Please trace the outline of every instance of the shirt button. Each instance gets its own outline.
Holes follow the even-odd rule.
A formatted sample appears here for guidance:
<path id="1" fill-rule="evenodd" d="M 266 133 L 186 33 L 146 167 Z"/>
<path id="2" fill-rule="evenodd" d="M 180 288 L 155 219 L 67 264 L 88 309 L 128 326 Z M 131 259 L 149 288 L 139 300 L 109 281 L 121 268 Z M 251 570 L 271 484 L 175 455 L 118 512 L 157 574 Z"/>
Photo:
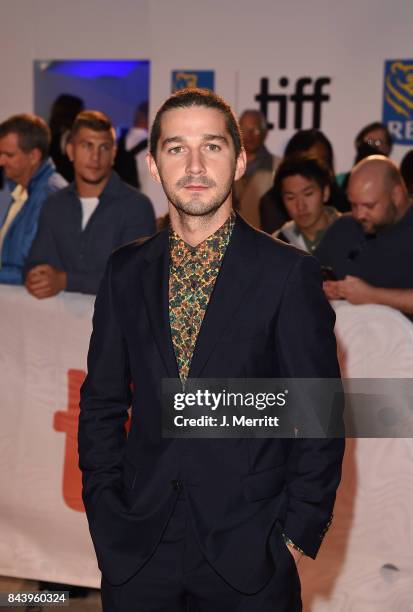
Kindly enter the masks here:
<path id="1" fill-rule="evenodd" d="M 175 479 L 177 480 L 172 480 L 171 483 L 172 488 L 176 491 L 180 491 L 182 488 L 182 484 L 181 480 Z"/>

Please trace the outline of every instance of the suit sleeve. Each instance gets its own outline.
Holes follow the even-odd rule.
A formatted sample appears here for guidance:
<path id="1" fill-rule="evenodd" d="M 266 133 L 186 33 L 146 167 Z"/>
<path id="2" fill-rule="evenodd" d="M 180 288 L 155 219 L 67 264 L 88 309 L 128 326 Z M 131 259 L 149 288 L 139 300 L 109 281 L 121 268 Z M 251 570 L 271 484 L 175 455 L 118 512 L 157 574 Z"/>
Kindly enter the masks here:
<path id="1" fill-rule="evenodd" d="M 120 242 L 117 246 L 121 246 L 139 238 L 148 237 L 154 234 L 156 230 L 155 216 L 151 201 L 144 194 L 138 194 L 138 196 L 133 196 L 130 200 L 129 205 L 125 214 Z"/>
<path id="2" fill-rule="evenodd" d="M 126 439 L 125 426 L 128 416 L 127 411 L 131 403 L 130 378 L 127 349 L 115 310 L 111 282 L 112 256 L 108 263 L 96 300 L 93 321 L 93 327 L 88 356 L 88 374 L 81 390 L 80 412 L 78 437 L 79 451 L 79 465 L 83 475 L 83 497 L 88 516 L 94 511 L 98 497 L 105 488 L 115 492 L 121 480 L 121 462 Z"/>
<path id="3" fill-rule="evenodd" d="M 340 378 L 334 331 L 335 314 L 324 295 L 319 265 L 314 258 L 310 256 L 299 258 L 290 274 L 282 300 L 278 321 L 278 351 L 284 377 L 294 378 Z M 309 556 L 315 557 L 331 521 L 336 492 L 341 476 L 341 467 L 344 449 L 344 438 L 310 438 L 292 440 L 287 469 L 287 495 L 288 501 L 286 518 L 283 527 L 285 534 L 290 539 Z M 342 402 L 335 405 L 334 422 L 342 430 Z"/>

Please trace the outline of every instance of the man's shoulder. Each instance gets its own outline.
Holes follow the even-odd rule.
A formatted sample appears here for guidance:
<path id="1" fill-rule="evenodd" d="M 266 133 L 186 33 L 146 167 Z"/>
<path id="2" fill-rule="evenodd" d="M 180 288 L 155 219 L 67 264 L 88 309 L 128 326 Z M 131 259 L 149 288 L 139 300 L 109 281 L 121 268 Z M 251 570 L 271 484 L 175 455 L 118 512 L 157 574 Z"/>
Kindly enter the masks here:
<path id="1" fill-rule="evenodd" d="M 363 231 L 360 225 L 353 217 L 350 213 L 345 213 L 336 218 L 327 228 L 320 244 L 322 246 L 327 244 L 340 245 L 343 240 L 348 244 L 348 241 L 354 238 L 359 239 L 363 236 Z"/>
<path id="2" fill-rule="evenodd" d="M 260 230 L 254 228 L 242 221 L 244 228 L 244 230 L 254 236 L 254 241 L 260 255 L 272 265 L 282 261 L 284 265 L 288 263 L 294 264 L 296 261 L 310 257 L 311 257 L 308 253 L 298 248 Z"/>
<path id="3" fill-rule="evenodd" d="M 111 199 L 116 199 L 121 206 L 128 207 L 138 204 L 152 207 L 152 204 L 147 196 L 137 189 L 124 181 L 114 172 L 111 178 L 110 190 L 108 194 Z"/>
<path id="4" fill-rule="evenodd" d="M 130 265 L 135 265 L 140 261 L 146 261 L 147 259 L 162 253 L 164 249 L 168 247 L 169 229 L 165 229 L 150 236 L 145 237 L 141 237 L 126 244 L 114 250 L 111 256 L 113 265 L 116 267 L 122 267 Z"/>
<path id="5" fill-rule="evenodd" d="M 333 221 L 329 227 L 329 230 L 334 227 L 334 231 L 338 232 L 341 231 L 343 232 L 346 231 L 360 230 L 360 225 L 355 220 L 350 212 L 348 212 L 340 215 Z"/>
<path id="6" fill-rule="evenodd" d="M 67 184 L 62 188 L 57 189 L 53 189 L 48 195 L 44 203 L 43 209 L 44 213 L 42 214 L 47 215 L 55 213 L 59 213 L 61 210 L 61 206 L 70 201 L 70 197 L 72 192 L 72 186 Z"/>

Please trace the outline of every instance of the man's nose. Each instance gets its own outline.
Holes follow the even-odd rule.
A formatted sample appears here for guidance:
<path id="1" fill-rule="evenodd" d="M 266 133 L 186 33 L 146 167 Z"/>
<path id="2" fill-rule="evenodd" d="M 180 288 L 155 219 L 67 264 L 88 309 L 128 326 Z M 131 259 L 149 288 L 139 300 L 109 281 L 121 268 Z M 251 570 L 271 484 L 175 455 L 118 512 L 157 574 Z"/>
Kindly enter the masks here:
<path id="1" fill-rule="evenodd" d="M 100 157 L 100 151 L 98 147 L 91 149 L 91 157 L 92 161 L 97 162 L 99 161 Z"/>
<path id="2" fill-rule="evenodd" d="M 300 213 L 304 212 L 306 209 L 306 202 L 304 197 L 300 197 L 300 195 L 297 199 L 297 208 Z"/>
<path id="3" fill-rule="evenodd" d="M 364 219 L 364 215 L 363 210 L 358 207 L 354 206 L 352 208 L 352 215 L 355 220 L 360 221 Z"/>
<path id="4" fill-rule="evenodd" d="M 204 161 L 201 151 L 195 150 L 190 152 L 187 161 L 187 166 L 186 170 L 188 174 L 203 174 L 205 171 Z"/>

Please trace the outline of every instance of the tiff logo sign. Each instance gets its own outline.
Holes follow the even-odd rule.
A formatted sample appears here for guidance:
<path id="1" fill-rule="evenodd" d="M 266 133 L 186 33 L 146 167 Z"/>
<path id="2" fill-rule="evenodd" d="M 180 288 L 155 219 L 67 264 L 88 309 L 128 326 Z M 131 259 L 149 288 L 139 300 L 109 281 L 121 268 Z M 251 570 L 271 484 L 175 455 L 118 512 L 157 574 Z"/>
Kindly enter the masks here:
<path id="1" fill-rule="evenodd" d="M 278 120 L 276 126 L 279 129 L 286 129 L 288 120 L 288 110 L 292 105 L 294 113 L 293 125 L 294 129 L 303 129 L 303 123 L 304 105 L 312 105 L 312 123 L 308 127 L 319 129 L 321 125 L 322 105 L 330 100 L 330 95 L 324 91 L 324 88 L 331 83 L 331 79 L 327 77 L 321 77 L 314 80 L 308 76 L 297 79 L 293 93 L 269 93 L 269 78 L 261 78 L 260 83 L 260 92 L 255 96 L 255 100 L 259 102 L 261 111 L 268 120 L 268 110 L 269 104 L 277 104 L 278 108 Z M 279 79 L 279 87 L 285 90 L 289 85 L 289 78 L 283 77 Z M 268 121 L 268 128 L 271 129 L 275 126 Z"/>

